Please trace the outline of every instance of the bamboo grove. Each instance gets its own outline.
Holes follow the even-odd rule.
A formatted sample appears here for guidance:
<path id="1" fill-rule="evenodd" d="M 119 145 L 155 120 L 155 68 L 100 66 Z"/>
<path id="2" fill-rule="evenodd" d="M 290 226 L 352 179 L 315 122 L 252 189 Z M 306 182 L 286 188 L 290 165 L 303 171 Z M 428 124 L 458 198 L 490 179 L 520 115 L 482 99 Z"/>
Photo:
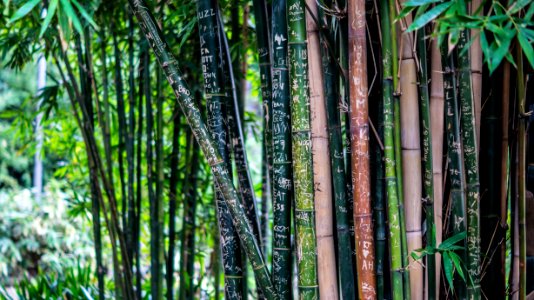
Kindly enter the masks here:
<path id="1" fill-rule="evenodd" d="M 529 228 L 528 209 L 534 199 L 531 165 L 534 161 L 529 129 L 534 85 L 534 5 L 531 1 L 333 0 L 158 0 L 101 1 L 91 0 L 3 1 L 0 23 L 0 43 L 6 68 L 21 68 L 43 53 L 49 67 L 49 85 L 38 94 L 51 109 L 69 109 L 85 147 L 84 162 L 95 251 L 95 298 L 102 299 L 524 299 L 534 288 L 527 280 L 527 265 Z"/>

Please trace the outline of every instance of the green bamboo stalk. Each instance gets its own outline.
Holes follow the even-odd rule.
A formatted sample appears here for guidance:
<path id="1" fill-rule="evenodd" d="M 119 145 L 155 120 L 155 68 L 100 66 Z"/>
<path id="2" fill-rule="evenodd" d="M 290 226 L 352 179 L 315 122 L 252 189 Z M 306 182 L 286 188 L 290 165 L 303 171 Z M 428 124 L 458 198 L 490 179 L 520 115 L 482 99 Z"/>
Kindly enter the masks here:
<path id="1" fill-rule="evenodd" d="M 333 188 L 336 228 L 338 269 L 340 290 L 343 299 L 353 299 L 357 296 L 354 286 L 353 258 L 352 256 L 351 241 L 347 199 L 345 165 L 343 153 L 343 142 L 341 126 L 341 114 L 339 100 L 339 72 L 332 53 L 327 48 L 331 46 L 324 36 L 321 36 L 322 40 L 322 44 L 321 51 L 323 59 L 323 65 L 325 93 L 327 117 L 327 130 L 329 134 L 329 146 L 332 169 Z M 332 22 L 326 22 L 327 18 L 323 10 L 319 8 L 319 19 L 323 28 L 332 28 Z M 328 7 L 330 3 L 325 3 Z"/>
<path id="2" fill-rule="evenodd" d="M 387 198 L 387 205 L 389 236 L 389 247 L 391 270 L 392 298 L 396 300 L 404 299 L 405 289 L 403 282 L 403 267 L 401 227 L 400 217 L 403 213 L 400 209 L 397 185 L 396 167 L 397 163 L 395 153 L 395 139 L 394 108 L 393 91 L 396 74 L 393 73 L 393 66 L 396 60 L 396 50 L 393 35 L 395 31 L 395 26 L 392 30 L 390 15 L 390 7 L 387 0 L 381 0 L 380 11 L 382 42 L 383 88 L 384 144 L 386 192 Z"/>
<path id="3" fill-rule="evenodd" d="M 164 71 L 174 91 L 175 95 L 200 146 L 210 166 L 219 189 L 224 196 L 224 201 L 228 206 L 235 226 L 238 232 L 241 243 L 253 268 L 257 279 L 267 299 L 276 299 L 269 273 L 264 261 L 259 245 L 247 220 L 243 209 L 238 200 L 237 193 L 234 187 L 228 171 L 212 139 L 197 107 L 194 102 L 190 92 L 178 69 L 178 65 L 176 60 L 167 49 L 169 48 L 162 35 L 152 15 L 148 10 L 145 0 L 130 0 L 129 3 L 133 10 Z"/>
<path id="4" fill-rule="evenodd" d="M 272 25 L 273 64 L 272 73 L 272 85 L 273 89 L 272 96 L 273 109 L 272 113 L 273 123 L 273 183 L 272 187 L 273 199 L 273 254 L 272 258 L 273 282 L 276 292 L 281 299 L 291 299 L 292 293 L 291 271 L 292 267 L 291 250 L 291 216 L 293 195 L 292 178 L 291 127 L 290 88 L 288 62 L 288 54 L 287 13 L 286 0 L 274 0 L 273 4 Z"/>
<path id="5" fill-rule="evenodd" d="M 256 28 L 256 36 L 259 66 L 260 70 L 260 77 L 262 97 L 264 113 L 264 136 L 266 151 L 266 156 L 268 164 L 268 174 L 269 186 L 272 187 L 273 171 L 273 159 L 272 120 L 272 94 L 271 59 L 271 51 L 269 27 L 267 5 L 265 0 L 253 0 L 253 6 Z"/>
<path id="6" fill-rule="evenodd" d="M 447 55 L 447 46 L 445 42 L 441 48 L 442 56 L 444 95 L 446 106 L 445 112 L 446 132 L 448 148 L 448 166 L 450 181 L 451 217 L 450 225 L 453 236 L 466 231 L 465 196 L 465 178 L 464 167 L 462 161 L 462 151 L 460 135 L 460 129 L 457 102 L 456 83 L 455 69 L 452 55 Z M 464 284 L 460 284 L 454 287 L 460 299 L 466 299 L 466 288 Z M 465 258 L 465 252 L 462 251 L 461 257 Z"/>
<path id="7" fill-rule="evenodd" d="M 291 87 L 291 120 L 292 142 L 293 172 L 295 207 L 296 238 L 299 294 L 300 299 L 314 299 L 318 298 L 317 262 L 315 228 L 314 201 L 313 193 L 314 187 L 313 180 L 312 147 L 311 143 L 310 102 L 308 84 L 307 39 L 306 35 L 305 4 L 304 0 L 289 0 L 287 4 L 289 64 Z"/>
<path id="8" fill-rule="evenodd" d="M 422 29 L 417 32 L 417 51 L 419 58 L 419 88 L 421 124 L 421 130 L 423 173 L 423 195 L 426 219 L 426 239 L 427 247 L 436 248 L 436 228 L 434 224 L 434 198 L 433 175 L 432 137 L 431 130 L 431 121 L 429 88 L 428 67 L 427 48 L 425 40 L 425 31 Z M 435 270 L 436 262 L 434 253 L 426 256 L 426 271 L 427 289 L 426 293 L 429 300 L 436 298 L 436 274 Z"/>
<path id="9" fill-rule="evenodd" d="M 228 141 L 229 141 L 229 129 L 226 124 L 228 112 L 226 108 L 228 100 L 226 96 L 223 64 L 220 34 L 220 25 L 218 21 L 217 6 L 214 0 L 197 0 L 197 14 L 199 21 L 199 31 L 202 68 L 204 76 L 204 87 L 208 113 L 208 124 L 212 138 L 216 142 L 218 150 L 226 164 L 231 179 L 232 175 Z M 229 299 L 240 299 L 244 296 L 243 275 L 243 264 L 241 256 L 241 251 L 236 230 L 232 224 L 230 214 L 222 193 L 217 188 L 217 182 L 215 182 L 217 209 L 217 216 L 221 240 L 221 248 L 225 285 L 225 297 Z"/>
<path id="10" fill-rule="evenodd" d="M 188 143 L 188 148 L 192 148 L 191 155 L 186 154 L 187 159 L 190 163 L 187 168 L 188 180 L 186 181 L 184 206 L 182 222 L 180 258 L 180 281 L 179 300 L 191 299 L 194 297 L 193 288 L 194 272 L 195 236 L 194 236 L 196 225 L 196 209 L 197 205 L 196 201 L 197 193 L 196 191 L 198 179 L 197 179 L 199 168 L 199 151 L 198 144 L 194 142 L 192 135 L 189 130 L 187 139 Z M 197 96 L 200 100 L 200 95 Z"/>
<path id="11" fill-rule="evenodd" d="M 468 282 L 467 295 L 469 299 L 478 299 L 481 297 L 480 284 L 480 272 L 481 268 L 480 249 L 480 188 L 478 158 L 478 149 L 475 122 L 475 115 L 473 103 L 473 93 L 471 85 L 471 66 L 469 54 L 469 49 L 465 49 L 469 43 L 469 30 L 463 30 L 460 34 L 458 45 L 459 82 L 459 91 L 461 111 L 461 129 L 463 144 L 463 149 L 466 173 L 466 197 L 467 219 L 467 259 L 466 263 L 468 272 L 473 282 Z"/>
<path id="12" fill-rule="evenodd" d="M 404 296 L 407 300 L 411 297 L 410 288 L 410 280 L 408 267 L 409 263 L 409 258 L 406 234 L 405 215 L 404 197 L 402 171 L 401 119 L 400 112 L 400 97 L 401 95 L 399 81 L 399 57 L 398 53 L 399 49 L 397 43 L 397 25 L 394 21 L 397 15 L 396 8 L 396 2 L 393 0 L 388 0 L 389 10 L 390 24 L 386 26 L 391 28 L 392 69 L 393 83 L 394 138 L 396 183 L 399 207 L 400 212 L 399 217 L 402 260 L 403 274 Z"/>
<path id="13" fill-rule="evenodd" d="M 116 24 L 113 20 L 112 25 L 112 36 L 114 52 L 115 68 L 114 80 L 117 106 L 118 126 L 119 137 L 117 151 L 119 166 L 119 174 L 121 194 L 121 203 L 122 227 L 126 229 L 126 218 L 127 204 L 126 199 L 127 199 L 124 169 L 124 155 L 127 131 L 126 133 L 127 127 L 125 114 L 124 95 L 124 91 L 122 75 L 121 53 L 120 51 Z"/>
<path id="14" fill-rule="evenodd" d="M 128 113 L 128 125 L 126 139 L 126 148 L 127 170 L 128 174 L 127 179 L 127 199 L 128 203 L 127 208 L 127 226 L 124 230 L 126 231 L 126 237 L 129 253 L 129 260 L 133 262 L 134 239 L 133 239 L 135 211 L 134 194 L 134 182 L 135 178 L 134 169 L 134 152 L 135 116 L 135 82 L 134 47 L 134 23 L 133 16 L 130 12 L 128 15 L 128 25 L 129 29 L 128 34 L 128 65 L 129 69 L 128 84 L 129 84 L 128 97 L 129 106 Z"/>
<path id="15" fill-rule="evenodd" d="M 526 278 L 527 274 L 526 269 L 527 264 L 526 255 L 526 197 L 526 167 L 527 159 L 526 155 L 527 147 L 527 119 L 525 115 L 526 111 L 526 95 L 525 80 L 523 68 L 523 57 L 522 48 L 516 45 L 517 75 L 518 103 L 518 111 L 520 118 L 518 121 L 518 187 L 518 215 L 515 217 L 518 219 L 519 245 L 519 299 L 522 300 L 526 299 L 527 291 L 527 283 Z"/>
<path id="16" fill-rule="evenodd" d="M 166 292 L 167 300 L 172 300 L 174 292 L 174 270 L 176 234 L 176 217 L 178 185 L 180 178 L 178 173 L 179 166 L 180 144 L 181 115 L 179 115 L 179 107 L 176 102 L 173 111 L 173 124 L 172 147 L 170 167 L 171 171 L 169 181 L 169 215 L 168 246 L 166 264 Z"/>

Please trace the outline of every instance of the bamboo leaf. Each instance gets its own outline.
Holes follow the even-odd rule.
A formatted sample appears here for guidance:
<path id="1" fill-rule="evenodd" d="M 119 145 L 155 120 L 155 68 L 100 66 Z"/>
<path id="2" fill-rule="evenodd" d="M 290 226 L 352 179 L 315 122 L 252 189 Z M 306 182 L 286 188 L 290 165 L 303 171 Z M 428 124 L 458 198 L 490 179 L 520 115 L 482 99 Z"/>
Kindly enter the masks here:
<path id="1" fill-rule="evenodd" d="M 47 14 L 43 22 L 40 33 L 39 38 L 43 38 L 42 37 L 47 29 L 54 15 L 59 2 L 59 0 L 51 0 L 51 1 L 48 7 Z"/>
<path id="2" fill-rule="evenodd" d="M 11 18 L 10 17 L 9 23 L 11 23 L 23 17 L 29 13 L 35 6 L 41 2 L 40 0 L 31 0 L 25 4 L 15 12 Z"/>
<path id="3" fill-rule="evenodd" d="M 519 1 L 514 1 L 512 5 L 510 6 L 509 11 L 510 14 L 514 14 L 518 12 L 531 2 L 533 0 L 517 0 Z"/>
<path id="4" fill-rule="evenodd" d="M 404 3 L 403 4 L 404 7 L 414 7 L 426 5 L 439 2 L 442 2 L 442 0 L 411 0 Z"/>
<path id="5" fill-rule="evenodd" d="M 441 250 L 449 250 L 451 246 L 455 245 L 458 242 L 465 239 L 467 234 L 465 231 L 463 231 L 449 238 L 442 242 L 438 248 Z"/>
<path id="6" fill-rule="evenodd" d="M 463 280 L 465 283 L 466 281 L 466 280 L 462 266 L 461 259 L 457 254 L 451 251 L 447 253 L 451 258 L 456 270 L 458 271 L 458 273 Z"/>
<path id="7" fill-rule="evenodd" d="M 69 0 L 61 0 L 61 5 L 66 15 L 72 22 L 75 29 L 82 35 L 83 35 L 83 29 L 78 17 L 77 16 Z"/>
<path id="8" fill-rule="evenodd" d="M 448 252 L 444 252 L 443 255 L 443 264 L 444 270 L 446 277 L 448 283 L 450 287 L 452 292 L 454 293 L 453 276 L 453 267 L 450 256 L 449 256 Z"/>
<path id="9" fill-rule="evenodd" d="M 419 17 L 409 26 L 408 31 L 408 32 L 419 29 L 427 24 L 439 16 L 453 4 L 453 2 L 447 2 L 440 4 L 431 9 L 427 12 L 423 14 Z"/>
<path id="10" fill-rule="evenodd" d="M 518 39 L 522 49 L 529 62 L 533 67 L 534 65 L 534 51 L 532 45 L 528 40 L 525 33 L 520 29 L 519 30 L 517 36 Z"/>
<path id="11" fill-rule="evenodd" d="M 80 13 L 85 20 L 93 26 L 93 28 L 97 29 L 98 31 L 98 25 L 94 22 L 92 18 L 89 14 L 84 8 L 83 6 L 79 4 L 76 0 L 72 0 L 73 4 L 77 7 Z"/>

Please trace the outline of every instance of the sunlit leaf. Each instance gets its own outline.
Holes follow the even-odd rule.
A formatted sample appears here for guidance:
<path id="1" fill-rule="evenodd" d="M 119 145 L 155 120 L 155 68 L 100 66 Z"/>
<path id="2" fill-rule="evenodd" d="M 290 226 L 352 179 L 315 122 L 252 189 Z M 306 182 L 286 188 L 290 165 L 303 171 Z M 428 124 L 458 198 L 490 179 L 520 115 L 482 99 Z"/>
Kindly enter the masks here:
<path id="1" fill-rule="evenodd" d="M 517 37 L 527 59 L 531 65 L 532 66 L 534 66 L 534 51 L 532 45 L 528 40 L 525 33 L 520 29 L 517 35 Z"/>
<path id="2" fill-rule="evenodd" d="M 47 14 L 42 24 L 40 33 L 39 38 L 43 38 L 42 37 L 47 29 L 54 15 L 59 2 L 59 0 L 51 0 L 49 5 L 48 7 Z"/>
<path id="3" fill-rule="evenodd" d="M 449 252 L 443 252 L 443 266 L 446 278 L 450 288 L 453 293 L 454 293 L 453 274 L 454 270 L 453 268 L 452 261 L 448 253 Z"/>
<path id="4" fill-rule="evenodd" d="M 452 252 L 448 252 L 448 254 L 452 260 L 455 267 L 455 269 L 463 280 L 465 283 L 466 281 L 466 280 L 462 266 L 461 258 L 455 253 L 451 251 Z"/>
<path id="5" fill-rule="evenodd" d="M 438 248 L 441 250 L 449 250 L 451 246 L 452 246 L 459 242 L 460 241 L 465 239 L 467 234 L 465 231 L 463 231 L 447 239 L 440 244 Z"/>
<path id="6" fill-rule="evenodd" d="M 451 2 L 446 2 L 438 5 L 423 14 L 419 17 L 409 26 L 408 31 L 411 31 L 416 30 L 424 26 L 439 16 L 453 4 L 452 0 Z"/>
<path id="7" fill-rule="evenodd" d="M 79 4 L 76 0 L 72 0 L 73 4 L 77 7 L 80 13 L 88 23 L 90 23 L 92 27 L 98 30 L 98 25 L 94 22 L 92 18 L 89 14 L 83 7 L 83 6 Z"/>
<path id="8" fill-rule="evenodd" d="M 9 22 L 11 23 L 23 17 L 29 13 L 37 4 L 41 3 L 41 1 L 39 0 L 33 0 L 29 1 L 17 10 L 10 19 Z"/>
<path id="9" fill-rule="evenodd" d="M 67 17 L 71 20 L 74 27 L 80 34 L 81 35 L 83 35 L 83 29 L 78 17 L 77 16 L 69 0 L 61 0 L 61 5 Z"/>

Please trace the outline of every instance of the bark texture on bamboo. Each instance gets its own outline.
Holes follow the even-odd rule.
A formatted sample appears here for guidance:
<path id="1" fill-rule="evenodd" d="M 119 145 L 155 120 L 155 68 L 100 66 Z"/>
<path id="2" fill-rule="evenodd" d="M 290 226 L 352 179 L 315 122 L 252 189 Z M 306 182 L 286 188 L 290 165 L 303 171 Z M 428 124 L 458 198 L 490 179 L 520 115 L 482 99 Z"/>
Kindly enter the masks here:
<path id="1" fill-rule="evenodd" d="M 316 0 L 306 0 L 306 25 L 308 44 L 308 67 L 310 79 L 309 89 L 310 93 L 311 128 L 314 192 L 316 227 L 319 290 L 320 298 L 327 299 L 338 299 L 337 273 L 334 241 L 332 183 L 326 111 L 324 84 L 319 28 L 317 21 L 318 13 Z"/>
<path id="2" fill-rule="evenodd" d="M 305 5 L 304 0 L 288 0 L 287 5 L 289 57 L 291 96 L 291 123 L 295 209 L 296 239 L 299 295 L 300 299 L 316 299 L 319 295 L 317 277 L 317 261 L 315 223 L 314 195 L 311 135 L 309 86 L 307 40 L 306 34 Z"/>
<path id="3" fill-rule="evenodd" d="M 218 152 L 216 145 L 212 139 L 189 90 L 178 68 L 178 63 L 169 51 L 169 47 L 165 41 L 152 15 L 147 8 L 146 2 L 142 0 L 130 0 L 129 2 L 135 14 L 148 41 L 160 63 L 192 130 L 211 168 L 219 190 L 222 194 L 231 214 L 233 223 L 238 232 L 241 244 L 249 259 L 261 288 L 268 299 L 275 299 L 271 279 L 261 252 L 258 241 L 255 237 L 245 215 L 244 209 L 240 203 L 225 163 Z"/>
<path id="4" fill-rule="evenodd" d="M 436 245 L 440 245 L 442 240 L 443 220 L 442 216 L 443 204 L 443 173 L 442 169 L 443 161 L 444 108 L 445 107 L 443 91 L 443 79 L 441 63 L 441 54 L 435 38 L 431 43 L 431 76 L 430 99 L 431 126 L 432 152 L 433 186 L 434 193 L 433 197 L 434 201 L 434 213 L 435 235 L 435 241 Z M 441 267 L 441 258 L 440 254 L 436 254 L 435 259 L 436 263 L 435 265 L 436 299 L 439 299 Z"/>
<path id="5" fill-rule="evenodd" d="M 469 43 L 469 30 L 463 30 L 460 34 L 458 45 L 459 81 L 459 95 L 460 97 L 462 137 L 464 158 L 466 174 L 466 200 L 467 222 L 467 270 L 473 282 L 468 284 L 467 292 L 469 299 L 479 299 L 481 295 L 480 284 L 481 261 L 480 256 L 480 188 L 478 158 L 478 144 L 476 135 L 475 116 L 475 109 L 473 103 L 473 98 L 471 80 L 469 49 L 465 49 Z"/>
<path id="6" fill-rule="evenodd" d="M 229 172 L 229 177 L 232 177 L 229 149 L 229 130 L 227 122 L 227 99 L 224 87 L 222 52 L 216 2 L 209 0 L 198 0 L 197 5 L 197 12 L 199 23 L 200 46 L 204 85 L 204 93 L 207 100 L 208 126 L 211 135 L 217 146 L 218 151 Z M 238 241 L 238 235 L 231 221 L 231 217 L 223 195 L 217 188 L 217 182 L 215 182 L 217 218 L 221 240 L 220 244 L 223 264 L 225 295 L 227 299 L 240 299 L 244 298 L 243 283 L 243 264 L 241 254 L 241 248 Z"/>
<path id="7" fill-rule="evenodd" d="M 369 156 L 369 131 L 367 71 L 366 25 L 365 0 L 349 0 L 348 4 L 349 68 L 350 108 L 350 128 L 351 140 L 353 192 L 354 206 L 353 210 L 354 218 L 354 226 L 357 258 L 356 258 L 358 277 L 358 291 L 360 299 L 376 299 L 376 292 L 374 248 L 374 239 L 372 226 L 370 161 Z"/>
<path id="8" fill-rule="evenodd" d="M 383 91 L 384 140 L 384 156 L 387 203 L 387 211 L 389 235 L 389 250 L 391 265 L 391 275 L 392 297 L 396 300 L 404 299 L 402 252 L 402 236 L 400 222 L 399 198 L 397 189 L 396 166 L 394 132 L 394 120 L 393 85 L 393 67 L 394 53 L 392 45 L 392 32 L 396 28 L 391 24 L 390 13 L 390 7 L 387 0 L 382 0 L 380 4 L 380 8 L 382 39 L 382 55 L 383 77 L 382 87 Z"/>
<path id="9" fill-rule="evenodd" d="M 288 49 L 287 22 L 286 17 L 287 13 L 286 0 L 273 0 L 272 30 L 273 59 L 272 78 L 272 84 L 273 90 L 272 94 L 273 108 L 272 112 L 273 124 L 273 183 L 272 187 L 273 197 L 273 217 L 274 221 L 273 230 L 273 284 L 280 299 L 291 299 L 291 270 L 292 266 L 291 253 L 291 217 L 293 194 L 292 180 L 291 129 L 291 115 L 289 86 Z"/>

